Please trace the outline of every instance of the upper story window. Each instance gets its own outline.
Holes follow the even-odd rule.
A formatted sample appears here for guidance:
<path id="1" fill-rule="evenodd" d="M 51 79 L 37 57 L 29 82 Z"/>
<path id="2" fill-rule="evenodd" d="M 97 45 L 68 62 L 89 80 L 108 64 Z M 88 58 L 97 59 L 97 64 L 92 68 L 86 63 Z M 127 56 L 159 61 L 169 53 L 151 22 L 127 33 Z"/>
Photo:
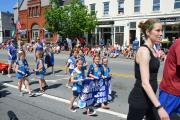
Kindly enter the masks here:
<path id="1" fill-rule="evenodd" d="M 160 0 L 153 0 L 153 11 L 159 11 L 160 9 Z"/>
<path id="2" fill-rule="evenodd" d="M 134 0 L 134 12 L 140 12 L 140 0 Z"/>
<path id="3" fill-rule="evenodd" d="M 108 15 L 109 13 L 109 2 L 104 2 L 104 15 Z"/>
<path id="4" fill-rule="evenodd" d="M 124 0 L 118 0 L 118 14 L 124 14 Z"/>
<path id="5" fill-rule="evenodd" d="M 93 3 L 95 4 L 90 4 L 90 7 L 91 15 L 95 15 L 95 5 L 97 4 Z"/>
<path id="6" fill-rule="evenodd" d="M 174 7 L 174 9 L 176 9 L 180 8 L 180 0 L 175 0 Z"/>
<path id="7" fill-rule="evenodd" d="M 33 7 L 29 7 L 28 10 L 28 16 L 31 17 L 35 17 L 40 16 L 40 7 L 39 6 L 35 6 Z"/>
<path id="8" fill-rule="evenodd" d="M 84 4 L 84 0 L 80 0 L 81 3 Z"/>

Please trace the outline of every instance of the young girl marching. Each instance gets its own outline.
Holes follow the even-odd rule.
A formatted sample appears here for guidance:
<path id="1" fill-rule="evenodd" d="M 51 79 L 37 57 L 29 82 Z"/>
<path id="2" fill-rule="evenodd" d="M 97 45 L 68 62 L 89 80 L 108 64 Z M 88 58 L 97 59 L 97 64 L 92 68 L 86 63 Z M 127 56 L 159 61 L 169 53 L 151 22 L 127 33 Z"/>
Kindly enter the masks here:
<path id="1" fill-rule="evenodd" d="M 45 92 L 45 88 L 47 85 L 45 81 L 44 77 L 46 70 L 44 64 L 43 56 L 43 52 L 41 51 L 37 51 L 36 54 L 37 61 L 36 62 L 36 69 L 35 70 L 36 76 L 39 80 L 39 84 L 40 90 L 39 92 L 43 94 Z"/>
<path id="2" fill-rule="evenodd" d="M 73 55 L 69 58 L 66 65 L 66 67 L 65 71 L 66 69 L 65 74 L 69 73 L 67 72 L 68 70 L 69 67 L 69 72 L 70 76 L 71 74 L 74 69 L 76 65 L 76 61 L 78 58 L 78 53 L 77 49 L 74 49 L 72 52 Z M 70 83 L 70 79 L 69 79 L 66 85 L 66 87 L 70 88 L 69 83 Z"/>
<path id="3" fill-rule="evenodd" d="M 102 58 L 102 62 L 104 71 L 104 75 L 107 80 L 107 82 L 106 80 L 107 84 L 108 88 L 107 86 L 108 90 L 107 89 L 108 92 L 108 100 L 111 100 L 112 99 L 111 95 L 112 89 L 112 82 L 110 78 L 111 78 L 110 69 L 108 65 L 108 58 L 104 57 L 106 58 Z"/>
<path id="4" fill-rule="evenodd" d="M 76 62 L 76 66 L 77 66 L 73 71 L 71 74 L 70 82 L 73 83 L 72 92 L 73 90 L 73 96 L 70 101 L 70 109 L 72 112 L 76 112 L 76 110 L 73 106 L 73 104 L 75 100 L 80 94 L 81 93 L 83 88 L 83 84 L 82 82 L 85 78 L 84 71 L 82 67 L 83 67 L 83 61 L 80 59 L 79 58 Z M 88 115 L 93 115 L 97 112 L 92 109 L 88 108 L 85 109 L 87 110 L 83 113 L 86 113 Z"/>
<path id="5" fill-rule="evenodd" d="M 75 100 L 79 95 L 81 93 L 82 87 L 82 80 L 84 79 L 83 70 L 82 72 L 82 67 L 83 63 L 82 60 L 78 59 L 76 62 L 76 66 L 78 66 L 71 72 L 70 83 L 73 83 L 72 89 L 73 93 L 73 96 L 70 101 L 70 109 L 72 112 L 76 112 L 75 107 L 74 109 L 73 104 Z"/>
<path id="6" fill-rule="evenodd" d="M 16 62 L 16 67 L 15 72 L 16 70 L 16 76 L 18 79 L 18 89 L 20 93 L 21 96 L 23 96 L 23 94 L 21 90 L 22 86 L 22 83 L 25 83 L 27 90 L 29 94 L 29 97 L 31 97 L 35 94 L 31 93 L 31 91 L 28 79 L 27 77 L 30 75 L 28 63 L 26 59 L 25 58 L 25 53 L 23 51 L 19 51 L 18 55 L 19 57 L 19 58 Z"/>
<path id="7" fill-rule="evenodd" d="M 100 63 L 100 56 L 99 55 L 95 55 L 93 59 L 93 61 L 94 63 L 90 65 L 88 73 L 88 76 L 95 79 L 99 80 L 101 78 L 105 79 L 104 78 L 106 77 L 102 74 L 104 74 L 103 67 Z M 106 105 L 104 104 L 106 103 L 101 103 L 101 107 L 104 109 L 108 109 L 110 108 Z"/>

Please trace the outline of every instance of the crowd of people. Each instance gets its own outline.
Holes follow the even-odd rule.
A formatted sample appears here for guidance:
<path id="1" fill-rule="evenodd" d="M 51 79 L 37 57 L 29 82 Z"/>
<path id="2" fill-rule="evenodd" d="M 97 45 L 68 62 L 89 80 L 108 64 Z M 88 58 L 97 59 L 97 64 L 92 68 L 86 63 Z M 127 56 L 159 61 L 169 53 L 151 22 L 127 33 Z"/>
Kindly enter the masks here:
<path id="1" fill-rule="evenodd" d="M 132 90 L 129 95 L 128 104 L 129 102 L 129 109 L 127 117 L 127 120 L 140 120 L 144 119 L 149 120 L 170 120 L 170 115 L 174 112 L 180 114 L 180 52 L 180 39 L 177 39 L 170 48 L 167 55 L 159 48 L 157 49 L 153 46 L 156 46 L 160 42 L 162 35 L 162 25 L 153 19 L 148 19 L 148 20 L 139 24 L 139 27 L 144 34 L 146 39 L 145 43 L 141 46 L 137 45 L 135 40 L 136 47 L 132 46 L 125 48 L 120 47 L 117 43 L 113 46 L 108 47 L 102 46 L 97 46 L 90 48 L 85 46 L 84 42 L 80 42 L 75 45 L 68 45 L 71 51 L 66 63 L 65 74 L 70 75 L 66 85 L 67 88 L 72 90 L 72 98 L 70 99 L 70 103 L 69 110 L 76 113 L 76 109 L 74 106 L 74 101 L 79 97 L 79 107 L 85 109 L 85 114 L 89 115 L 93 115 L 96 113 L 92 106 L 99 106 L 104 109 L 110 109 L 108 105 L 108 101 L 111 100 L 112 83 L 110 69 L 108 65 L 108 57 L 115 58 L 122 54 L 128 57 L 134 57 L 135 67 L 135 77 L 136 81 Z M 8 77 L 11 77 L 10 73 L 13 66 L 18 80 L 18 89 L 22 97 L 23 95 L 21 88 L 23 83 L 26 87 L 30 97 L 35 96 L 31 89 L 28 78 L 33 72 L 36 76 L 39 82 L 39 94 L 44 94 L 45 90 L 49 88 L 45 80 L 45 74 L 47 68 L 52 67 L 52 72 L 54 75 L 54 63 L 55 59 L 53 54 L 58 53 L 62 46 L 58 50 L 51 44 L 43 44 L 38 37 L 33 47 L 27 47 L 33 53 L 35 57 L 34 61 L 36 64 L 35 68 L 32 73 L 29 68 L 28 62 L 26 59 L 26 50 L 21 42 L 18 51 L 14 46 L 10 40 L 7 44 L 8 58 L 9 67 L 8 70 Z M 163 78 L 160 84 L 160 89 L 159 100 L 156 95 L 158 87 L 157 76 L 160 65 L 160 61 L 166 61 L 164 67 Z M 93 63 L 89 65 L 86 60 L 86 57 L 89 53 L 92 57 Z M 155 113 L 153 110 L 155 107 Z"/>

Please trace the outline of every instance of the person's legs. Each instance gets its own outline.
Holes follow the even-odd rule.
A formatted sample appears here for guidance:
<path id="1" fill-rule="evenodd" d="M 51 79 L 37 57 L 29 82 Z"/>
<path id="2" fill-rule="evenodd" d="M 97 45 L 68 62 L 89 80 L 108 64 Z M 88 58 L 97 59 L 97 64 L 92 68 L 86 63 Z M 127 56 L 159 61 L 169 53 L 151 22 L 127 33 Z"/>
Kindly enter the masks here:
<path id="1" fill-rule="evenodd" d="M 78 96 L 78 93 L 75 91 L 73 91 L 73 96 L 70 100 L 70 105 L 69 109 L 73 112 L 77 112 L 76 111 L 73 106 L 73 104 L 75 100 Z"/>
<path id="2" fill-rule="evenodd" d="M 142 109 L 136 108 L 130 105 L 129 106 L 129 111 L 127 116 L 127 120 L 142 120 L 143 119 L 146 112 L 146 109 Z"/>
<path id="3" fill-rule="evenodd" d="M 8 65 L 9 63 L 8 70 L 8 77 L 11 77 L 10 73 L 11 73 L 12 64 L 12 60 L 8 60 Z"/>
<path id="4" fill-rule="evenodd" d="M 26 77 L 25 79 L 25 83 L 27 90 L 30 95 L 31 91 L 28 79 Z"/>

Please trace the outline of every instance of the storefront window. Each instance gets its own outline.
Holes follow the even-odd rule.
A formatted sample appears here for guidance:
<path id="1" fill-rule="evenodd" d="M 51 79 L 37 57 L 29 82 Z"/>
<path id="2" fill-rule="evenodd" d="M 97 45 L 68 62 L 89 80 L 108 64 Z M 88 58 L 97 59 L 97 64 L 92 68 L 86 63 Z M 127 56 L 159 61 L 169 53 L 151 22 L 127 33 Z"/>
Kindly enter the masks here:
<path id="1" fill-rule="evenodd" d="M 130 22 L 130 28 L 136 28 L 136 22 Z"/>
<path id="2" fill-rule="evenodd" d="M 10 30 L 5 30 L 5 37 L 10 37 Z"/>
<path id="3" fill-rule="evenodd" d="M 115 29 L 115 42 L 119 44 L 121 47 L 123 45 L 124 39 L 124 26 L 116 26 Z"/>
<path id="4" fill-rule="evenodd" d="M 45 38 L 52 38 L 53 36 L 54 35 L 50 32 L 46 32 L 45 34 Z"/>

